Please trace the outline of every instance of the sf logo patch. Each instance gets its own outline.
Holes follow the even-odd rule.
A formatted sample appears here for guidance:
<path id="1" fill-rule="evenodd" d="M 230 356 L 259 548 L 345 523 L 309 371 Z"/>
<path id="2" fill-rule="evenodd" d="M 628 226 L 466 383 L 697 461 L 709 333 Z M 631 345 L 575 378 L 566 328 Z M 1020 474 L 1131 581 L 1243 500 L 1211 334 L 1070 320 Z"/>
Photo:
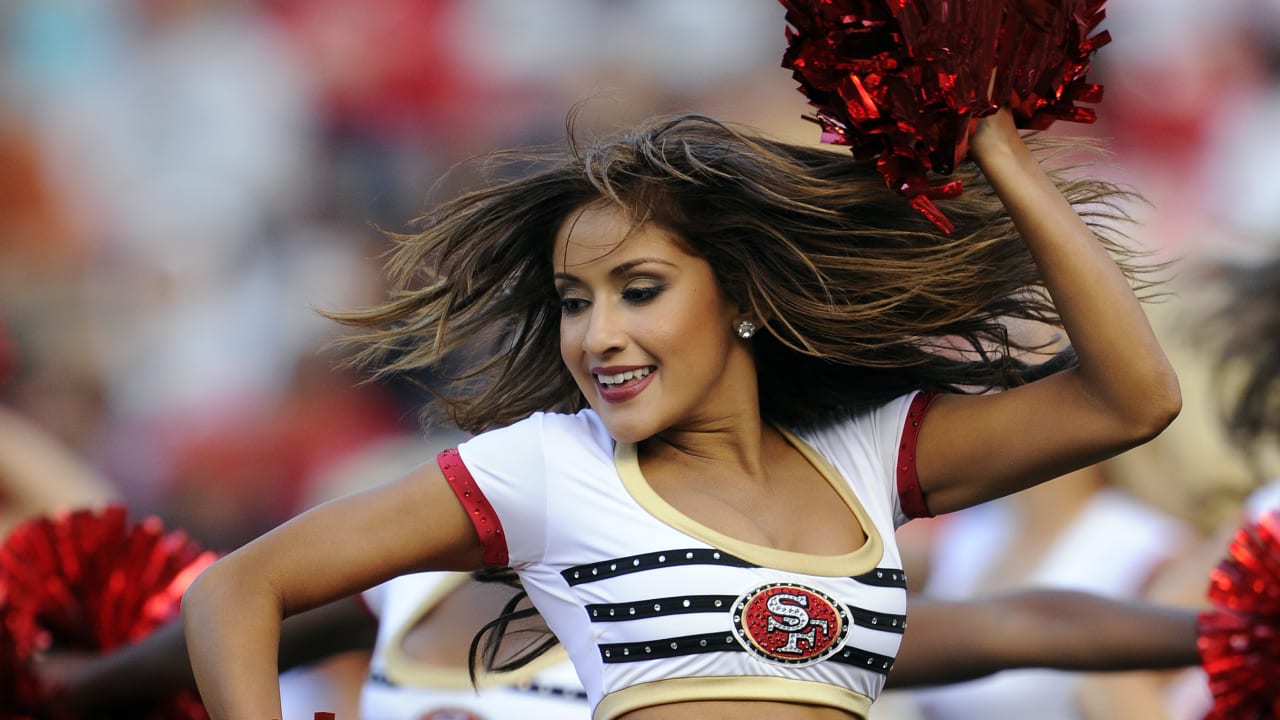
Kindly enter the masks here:
<path id="1" fill-rule="evenodd" d="M 809 665 L 827 658 L 840 648 L 849 630 L 849 614 L 843 605 L 819 590 L 797 584 L 773 583 L 748 591 L 735 602 L 732 613 L 734 632 L 739 642 L 746 650 L 767 661 L 793 666 Z"/>

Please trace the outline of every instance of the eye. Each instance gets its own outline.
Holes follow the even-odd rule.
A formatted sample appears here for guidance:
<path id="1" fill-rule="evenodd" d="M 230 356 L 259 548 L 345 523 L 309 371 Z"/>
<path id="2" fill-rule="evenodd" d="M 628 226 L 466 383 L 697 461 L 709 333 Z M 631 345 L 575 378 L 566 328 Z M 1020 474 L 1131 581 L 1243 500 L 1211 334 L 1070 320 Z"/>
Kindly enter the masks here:
<path id="1" fill-rule="evenodd" d="M 576 315 L 586 308 L 589 303 L 587 300 L 580 298 L 567 297 L 558 299 L 558 304 L 562 315 L 569 316 Z"/>
<path id="2" fill-rule="evenodd" d="M 652 286 L 638 286 L 628 287 L 623 290 L 621 295 L 624 301 L 634 304 L 642 304 L 650 301 L 654 299 L 666 289 L 666 285 L 656 285 Z"/>

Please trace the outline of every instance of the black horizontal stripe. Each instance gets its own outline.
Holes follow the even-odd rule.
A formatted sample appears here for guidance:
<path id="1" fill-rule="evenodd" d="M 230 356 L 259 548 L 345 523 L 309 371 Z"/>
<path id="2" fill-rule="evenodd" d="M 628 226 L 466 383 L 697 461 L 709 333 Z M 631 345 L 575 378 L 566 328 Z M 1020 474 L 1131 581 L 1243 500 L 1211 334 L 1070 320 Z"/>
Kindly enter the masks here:
<path id="1" fill-rule="evenodd" d="M 517 684 L 514 689 L 524 692 L 574 701 L 586 701 L 588 697 L 585 691 L 579 689 L 540 684 L 535 682 Z"/>
<path id="2" fill-rule="evenodd" d="M 731 632 L 721 632 L 677 637 L 640 642 L 603 644 L 599 648 L 604 663 L 613 664 L 663 659 L 715 652 L 744 652 L 744 648 L 735 640 Z M 847 646 L 824 660 L 860 668 L 880 674 L 888 674 L 894 663 L 894 658 Z"/>
<path id="3" fill-rule="evenodd" d="M 865 669 L 881 674 L 888 674 L 894 663 L 894 658 L 853 647 L 846 647 L 828 658 L 827 661 L 835 662 Z"/>
<path id="4" fill-rule="evenodd" d="M 648 599 L 630 602 L 602 604 L 589 604 L 585 607 L 591 622 L 615 622 L 682 614 L 728 612 L 737 597 L 729 595 L 689 595 Z"/>
<path id="5" fill-rule="evenodd" d="M 906 615 L 883 613 L 879 613 L 852 606 L 846 606 L 852 618 L 853 624 L 872 629 L 901 634 L 906 630 Z"/>
<path id="6" fill-rule="evenodd" d="M 653 640 L 648 642 L 619 643 L 603 644 L 599 647 L 603 661 L 608 664 L 677 657 L 711 652 L 742 651 L 742 647 L 736 641 L 731 632 L 720 632 Z"/>
<path id="7" fill-rule="evenodd" d="M 891 568 L 876 568 L 872 571 L 850 578 L 862 584 L 881 587 L 906 588 L 906 576 L 903 570 Z"/>
<path id="8" fill-rule="evenodd" d="M 670 550 L 623 557 L 590 564 L 571 567 L 561 573 L 570 586 L 583 584 L 618 576 L 672 566 L 703 565 L 714 565 L 749 568 L 759 566 L 722 551 L 711 549 L 675 549 Z"/>
<path id="9" fill-rule="evenodd" d="M 689 595 L 637 600 L 632 602 L 589 604 L 584 607 L 591 622 L 618 622 L 684 614 L 726 612 L 731 612 L 736 596 L 722 595 Z M 854 624 L 870 629 L 902 634 L 906 627 L 906 615 L 876 612 L 853 606 L 845 606 Z"/>
<path id="10" fill-rule="evenodd" d="M 561 573 L 570 586 L 579 585 L 633 573 L 674 566 L 707 565 L 752 568 L 761 566 L 720 550 L 700 548 L 669 550 L 615 558 L 595 563 L 569 567 Z M 894 568 L 876 568 L 868 572 L 850 578 L 862 584 L 879 587 L 906 588 L 906 579 L 904 571 Z"/>

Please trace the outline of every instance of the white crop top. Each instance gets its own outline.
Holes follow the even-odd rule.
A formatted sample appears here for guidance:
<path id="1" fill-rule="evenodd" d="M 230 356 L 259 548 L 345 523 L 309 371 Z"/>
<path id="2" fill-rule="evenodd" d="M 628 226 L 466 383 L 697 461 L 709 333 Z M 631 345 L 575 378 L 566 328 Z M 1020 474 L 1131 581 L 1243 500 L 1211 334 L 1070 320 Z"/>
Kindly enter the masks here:
<path id="1" fill-rule="evenodd" d="M 486 550 L 486 562 L 515 568 L 533 602 L 567 650 L 586 690 L 595 720 L 607 720 L 642 707 L 692 700 L 769 700 L 831 706 L 864 717 L 883 686 L 905 627 L 906 589 L 893 531 L 907 519 L 898 497 L 898 481 L 914 474 L 914 439 L 929 396 L 905 395 L 875 410 L 828 424 L 782 431 L 828 481 L 866 532 L 865 545 L 844 555 L 821 556 L 780 550 L 736 540 L 684 516 L 652 490 L 641 473 L 634 444 L 615 443 L 591 409 L 573 415 L 538 413 L 521 422 L 477 436 L 438 457 L 441 468 L 470 516 Z"/>

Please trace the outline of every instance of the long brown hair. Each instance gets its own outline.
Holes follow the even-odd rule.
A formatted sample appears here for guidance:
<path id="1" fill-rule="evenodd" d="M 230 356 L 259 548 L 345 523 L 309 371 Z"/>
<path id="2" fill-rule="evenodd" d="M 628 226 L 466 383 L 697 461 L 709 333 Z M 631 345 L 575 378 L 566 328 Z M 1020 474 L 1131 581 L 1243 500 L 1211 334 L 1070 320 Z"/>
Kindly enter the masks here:
<path id="1" fill-rule="evenodd" d="M 966 190 L 944 207 L 956 230 L 944 236 L 885 186 L 874 168 L 837 149 L 781 142 L 707 117 L 684 115 L 652 119 L 625 133 L 584 142 L 572 131 L 563 147 L 494 153 L 481 161 L 491 183 L 428 210 L 411 233 L 397 235 L 388 266 L 394 289 L 387 300 L 374 308 L 328 315 L 357 330 L 346 340 L 360 347 L 355 360 L 382 376 L 432 370 L 438 378 L 431 407 L 444 410 L 455 425 L 472 432 L 517 421 L 535 411 L 577 411 L 585 402 L 559 357 L 559 310 L 553 288 L 551 250 L 556 230 L 571 212 L 589 202 L 617 203 L 638 222 L 660 223 L 710 262 L 727 296 L 767 322 L 755 339 L 762 413 L 783 421 L 876 404 L 914 388 L 968 393 L 1018 385 L 1035 371 L 1017 358 L 1041 343 L 1011 335 L 1010 320 L 1058 321 L 1035 264 L 995 194 L 970 162 L 956 170 Z M 1137 286 L 1147 286 L 1119 229 L 1126 193 L 1101 180 L 1055 178 Z"/>

